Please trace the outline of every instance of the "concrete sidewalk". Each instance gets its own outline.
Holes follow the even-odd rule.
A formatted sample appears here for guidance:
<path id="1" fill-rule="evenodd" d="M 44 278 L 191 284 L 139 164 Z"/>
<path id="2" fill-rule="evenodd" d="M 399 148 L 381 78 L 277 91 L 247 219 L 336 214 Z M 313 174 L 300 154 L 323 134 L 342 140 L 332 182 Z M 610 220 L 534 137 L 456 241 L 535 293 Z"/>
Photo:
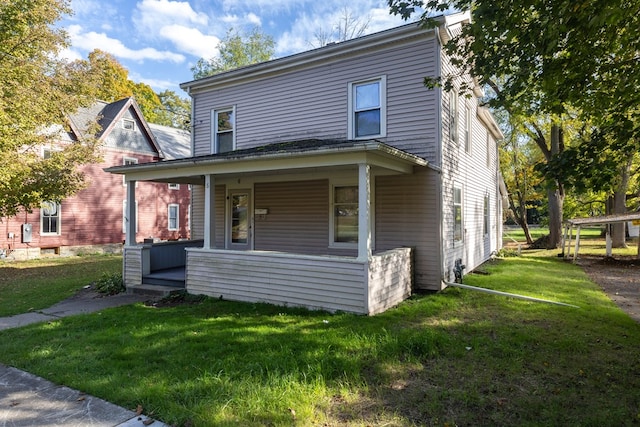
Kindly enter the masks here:
<path id="1" fill-rule="evenodd" d="M 0 364 L 0 426 L 68 426 L 133 427 L 151 425 L 155 427 L 168 427 L 144 415 L 72 389 L 52 383 L 44 379 L 18 369 Z M 24 326 L 32 323 L 52 321 L 63 317 L 94 312 L 107 308 L 120 306 L 148 300 L 148 296 L 122 294 L 104 297 L 90 289 L 84 289 L 76 295 L 47 309 L 4 318 L 0 318 L 0 330 Z"/>

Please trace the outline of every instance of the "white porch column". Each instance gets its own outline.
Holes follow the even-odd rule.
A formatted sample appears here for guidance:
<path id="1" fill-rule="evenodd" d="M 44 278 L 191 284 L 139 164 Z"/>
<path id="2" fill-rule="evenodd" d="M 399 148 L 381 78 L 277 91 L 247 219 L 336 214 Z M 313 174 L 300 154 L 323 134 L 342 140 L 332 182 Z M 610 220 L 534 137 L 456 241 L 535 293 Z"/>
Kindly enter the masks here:
<path id="1" fill-rule="evenodd" d="M 125 246 L 132 246 L 136 245 L 136 231 L 137 227 L 136 208 L 136 194 L 135 196 L 136 181 L 127 181 L 127 188 L 126 211 L 126 216 L 128 220 L 126 225 Z"/>
<path id="2" fill-rule="evenodd" d="M 363 261 L 367 261 L 372 256 L 372 226 L 371 203 L 371 173 L 369 164 L 359 164 L 359 176 L 358 187 L 359 191 L 358 238 L 358 260 Z"/>
<path id="3" fill-rule="evenodd" d="M 205 176 L 205 186 L 204 221 L 204 249 L 210 249 L 215 248 L 215 178 L 209 174 Z"/>

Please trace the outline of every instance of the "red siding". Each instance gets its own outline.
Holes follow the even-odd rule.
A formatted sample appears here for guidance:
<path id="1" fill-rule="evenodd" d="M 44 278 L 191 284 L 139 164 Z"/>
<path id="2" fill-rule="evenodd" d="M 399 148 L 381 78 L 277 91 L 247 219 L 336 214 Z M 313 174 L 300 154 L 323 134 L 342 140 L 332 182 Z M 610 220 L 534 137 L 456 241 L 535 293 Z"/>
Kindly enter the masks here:
<path id="1" fill-rule="evenodd" d="M 107 150 L 103 153 L 104 163 L 86 166 L 84 170 L 88 186 L 74 196 L 63 201 L 61 205 L 61 214 L 60 235 L 41 235 L 40 210 L 36 209 L 31 213 L 23 212 L 13 218 L 0 218 L 0 249 L 48 248 L 66 246 L 77 246 L 122 243 L 124 239 L 122 220 L 123 202 L 126 198 L 126 188 L 123 184 L 122 176 L 104 172 L 103 168 L 116 165 L 122 165 L 124 157 L 137 158 L 139 163 L 149 162 L 153 160 L 153 156 L 114 150 Z M 139 182 L 136 189 L 136 198 L 138 202 L 138 242 L 150 237 L 165 240 L 189 237 L 188 222 L 189 188 L 183 183 L 178 190 L 172 190 L 164 183 Z M 179 231 L 168 231 L 168 205 L 172 203 L 179 204 Z M 21 243 L 22 223 L 32 224 L 32 243 Z M 9 239 L 9 233 L 13 233 L 14 237 Z"/>

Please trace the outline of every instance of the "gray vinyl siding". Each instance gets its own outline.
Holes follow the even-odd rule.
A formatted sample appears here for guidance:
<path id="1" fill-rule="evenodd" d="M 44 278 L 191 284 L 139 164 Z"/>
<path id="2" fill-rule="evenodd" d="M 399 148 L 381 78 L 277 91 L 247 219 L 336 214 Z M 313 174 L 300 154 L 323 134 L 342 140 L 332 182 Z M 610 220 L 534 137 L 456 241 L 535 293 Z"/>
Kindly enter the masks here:
<path id="1" fill-rule="evenodd" d="M 366 289 L 366 264 L 352 259 L 309 256 L 291 256 L 275 253 L 236 252 L 226 251 L 208 251 L 189 249 L 187 253 L 188 267 L 186 279 L 186 287 L 189 293 L 202 294 L 225 299 L 252 302 L 265 302 L 283 305 L 292 305 L 334 311 L 339 310 L 363 314 L 367 314 Z"/>
<path id="2" fill-rule="evenodd" d="M 137 247 L 125 247 L 123 251 L 123 281 L 126 286 L 133 286 L 142 284 L 143 266 L 143 249 L 142 245 Z"/>
<path id="3" fill-rule="evenodd" d="M 497 151 L 493 144 L 488 167 L 487 164 L 487 129 L 477 116 L 477 100 L 474 96 L 469 99 L 461 97 L 458 107 L 458 139 L 457 143 L 450 139 L 449 124 L 449 110 L 453 93 L 442 92 L 443 102 L 442 195 L 443 204 L 442 215 L 443 243 L 444 252 L 443 263 L 443 280 L 454 281 L 453 267 L 456 259 L 461 259 L 465 267 L 464 274 L 468 273 L 490 258 L 492 252 L 498 250 L 499 235 L 501 228 L 501 212 L 499 208 L 497 172 Z M 462 189 L 463 233 L 463 242 L 454 243 L 453 236 L 454 221 L 453 214 L 453 193 L 456 186 Z M 464 131 L 466 124 L 464 102 L 471 111 L 471 148 L 468 152 L 465 148 Z M 490 209 L 490 227 L 487 235 L 483 233 L 483 212 L 485 195 L 489 195 Z M 453 73 L 453 69 L 443 54 L 443 74 Z"/>
<path id="4" fill-rule="evenodd" d="M 427 75 L 435 75 L 437 63 L 437 44 L 431 32 L 426 32 L 421 37 L 379 47 L 374 51 L 367 51 L 313 67 L 305 67 L 270 77 L 192 94 L 195 108 L 194 144 L 196 156 L 210 154 L 211 140 L 211 111 L 230 106 L 236 106 L 236 141 L 238 150 L 275 142 L 311 138 L 347 138 L 348 114 L 347 95 L 349 83 L 386 75 L 387 89 L 387 136 L 382 141 L 437 163 L 438 102 L 437 91 L 425 89 L 422 79 Z"/>
<path id="5" fill-rule="evenodd" d="M 204 186 L 198 185 L 193 185 L 191 193 L 191 201 L 192 205 L 191 216 L 191 240 L 197 240 L 204 239 Z M 224 185 L 216 185 L 215 190 L 215 212 L 216 218 L 215 241 L 216 248 L 224 248 L 225 236 L 224 223 L 226 188 Z"/>
<path id="6" fill-rule="evenodd" d="M 356 256 L 356 250 L 344 250 L 329 248 L 329 193 L 330 189 L 328 179 L 319 180 L 284 182 L 256 183 L 254 187 L 254 204 L 256 208 L 268 208 L 268 214 L 263 217 L 256 215 L 254 230 L 254 246 L 256 250 L 268 250 L 315 255 L 337 255 Z"/>
<path id="7" fill-rule="evenodd" d="M 439 175 L 436 171 L 424 168 L 417 169 L 413 175 L 382 176 L 376 178 L 376 212 L 375 216 L 376 226 L 376 251 L 382 251 L 400 247 L 412 247 L 414 251 L 414 285 L 415 289 L 439 290 L 441 281 L 440 270 L 441 255 L 440 248 L 441 237 L 440 232 Z"/>
<path id="8" fill-rule="evenodd" d="M 368 314 L 376 314 L 400 303 L 411 295 L 413 274 L 411 261 L 413 252 L 411 248 L 399 248 L 373 256 L 369 264 L 368 293 Z"/>

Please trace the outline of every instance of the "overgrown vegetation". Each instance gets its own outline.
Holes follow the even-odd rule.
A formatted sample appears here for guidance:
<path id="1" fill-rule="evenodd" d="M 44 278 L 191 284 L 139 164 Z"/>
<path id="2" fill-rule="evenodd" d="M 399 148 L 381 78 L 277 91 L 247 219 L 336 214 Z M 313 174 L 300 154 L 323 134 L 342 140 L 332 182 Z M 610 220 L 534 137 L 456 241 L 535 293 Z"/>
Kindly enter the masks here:
<path id="1" fill-rule="evenodd" d="M 126 288 L 121 273 L 107 273 L 105 272 L 100 278 L 94 282 L 93 286 L 96 291 L 106 295 L 115 295 L 122 292 L 126 292 Z"/>
<path id="2" fill-rule="evenodd" d="M 3 349 L 0 361 L 127 407 L 143 406 L 146 413 L 169 424 L 179 426 L 399 425 L 629 425 L 640 422 L 640 355 L 636 349 L 640 338 L 640 326 L 619 310 L 579 268 L 554 257 L 525 256 L 494 261 L 483 267 L 487 275 L 466 275 L 464 283 L 575 304 L 579 309 L 530 302 L 452 288 L 434 295 L 417 295 L 394 309 L 373 317 L 317 312 L 260 304 L 245 304 L 206 298 L 192 304 L 134 305 L 0 332 Z"/>

